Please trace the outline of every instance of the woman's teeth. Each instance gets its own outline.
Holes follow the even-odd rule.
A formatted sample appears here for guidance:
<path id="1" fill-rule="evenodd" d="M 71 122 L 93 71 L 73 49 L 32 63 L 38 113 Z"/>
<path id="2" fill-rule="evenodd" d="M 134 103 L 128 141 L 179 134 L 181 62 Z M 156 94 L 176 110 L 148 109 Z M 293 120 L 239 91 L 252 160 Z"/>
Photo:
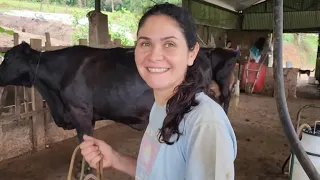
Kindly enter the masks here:
<path id="1" fill-rule="evenodd" d="M 147 68 L 149 72 L 165 72 L 170 68 Z"/>

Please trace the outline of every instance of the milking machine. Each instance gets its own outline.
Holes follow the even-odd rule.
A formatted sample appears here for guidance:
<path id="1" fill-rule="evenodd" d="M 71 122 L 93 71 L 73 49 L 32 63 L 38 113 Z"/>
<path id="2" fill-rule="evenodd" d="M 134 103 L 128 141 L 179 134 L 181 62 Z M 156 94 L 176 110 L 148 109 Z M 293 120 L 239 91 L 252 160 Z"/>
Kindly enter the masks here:
<path id="1" fill-rule="evenodd" d="M 300 141 L 312 163 L 316 168 L 316 169 L 320 169 L 320 121 L 315 121 L 313 126 L 304 123 L 300 126 L 300 121 L 301 114 L 303 109 L 312 108 L 320 108 L 320 105 L 316 105 L 312 104 L 310 105 L 306 105 L 300 108 L 300 109 L 297 114 L 296 131 L 297 135 L 300 139 Z M 308 179 L 308 177 L 302 167 L 299 161 L 295 158 L 295 154 L 292 152 L 291 154 L 286 160 L 282 167 L 282 172 L 285 174 L 289 174 L 289 180 L 303 180 Z M 285 167 L 288 162 L 289 160 L 289 172 L 284 171 Z"/>
<path id="2" fill-rule="evenodd" d="M 320 175 L 316 168 L 310 159 L 307 153 L 313 153 L 317 151 L 315 151 L 306 144 L 311 144 L 310 143 L 309 140 L 307 141 L 309 135 L 312 135 L 312 129 L 310 126 L 310 130 L 305 130 L 303 136 L 305 136 L 305 139 L 302 144 L 297 136 L 290 117 L 286 101 L 284 84 L 283 73 L 283 66 L 282 62 L 283 52 L 282 46 L 283 24 L 283 0 L 274 0 L 274 11 L 273 15 L 274 19 L 273 23 L 274 43 L 274 51 L 273 55 L 274 63 L 274 70 L 275 90 L 275 96 L 278 112 L 285 136 L 287 137 L 290 146 L 294 155 L 291 159 L 293 160 L 297 159 L 300 165 L 310 180 L 320 180 Z M 297 164 L 296 169 L 292 168 L 292 175 L 299 173 L 299 167 Z M 314 126 L 314 134 L 318 133 L 317 126 Z M 294 160 L 292 164 L 294 168 Z M 308 150 L 306 151 L 303 146 Z M 316 141 L 312 142 L 316 144 Z M 304 180 L 303 178 L 298 180 Z"/>

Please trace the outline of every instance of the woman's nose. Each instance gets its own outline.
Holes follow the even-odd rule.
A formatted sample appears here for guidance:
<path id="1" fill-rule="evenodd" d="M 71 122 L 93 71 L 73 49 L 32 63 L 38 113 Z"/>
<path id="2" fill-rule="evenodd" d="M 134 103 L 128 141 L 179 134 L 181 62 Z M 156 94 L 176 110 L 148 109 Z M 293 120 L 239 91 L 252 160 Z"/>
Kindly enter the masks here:
<path id="1" fill-rule="evenodd" d="M 150 51 L 151 51 L 150 53 L 149 60 L 155 62 L 157 61 L 161 61 L 163 58 L 163 53 L 161 47 L 162 46 L 153 46 Z"/>

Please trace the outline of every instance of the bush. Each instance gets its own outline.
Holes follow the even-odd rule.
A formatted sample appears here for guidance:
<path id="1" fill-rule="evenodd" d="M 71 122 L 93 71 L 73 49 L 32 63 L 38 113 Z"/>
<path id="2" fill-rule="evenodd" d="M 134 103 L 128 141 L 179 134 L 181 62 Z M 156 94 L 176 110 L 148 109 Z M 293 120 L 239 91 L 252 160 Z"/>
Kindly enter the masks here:
<path id="1" fill-rule="evenodd" d="M 134 44 L 137 29 L 138 25 L 139 16 L 127 10 L 123 9 L 122 9 L 118 11 L 114 11 L 113 13 L 109 13 L 108 16 L 109 24 L 108 22 L 109 27 L 109 31 L 112 40 L 116 39 L 120 39 L 123 46 L 133 46 Z"/>

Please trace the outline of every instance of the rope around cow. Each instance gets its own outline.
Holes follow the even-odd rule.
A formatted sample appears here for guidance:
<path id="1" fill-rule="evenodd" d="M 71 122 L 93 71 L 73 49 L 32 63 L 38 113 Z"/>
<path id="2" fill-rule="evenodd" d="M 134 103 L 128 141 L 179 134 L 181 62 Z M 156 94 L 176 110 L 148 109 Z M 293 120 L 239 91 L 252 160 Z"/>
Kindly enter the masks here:
<path id="1" fill-rule="evenodd" d="M 98 180 L 103 180 L 103 160 L 101 159 L 97 166 L 97 172 L 95 177 L 93 174 L 89 174 L 84 177 L 85 160 L 83 156 L 82 158 L 81 171 L 80 176 L 80 180 L 87 180 L 91 178 Z M 74 165 L 75 159 L 76 154 L 79 149 L 80 149 L 80 145 L 78 145 L 74 150 L 71 159 L 69 169 L 67 180 L 72 180 L 72 173 Z"/>

